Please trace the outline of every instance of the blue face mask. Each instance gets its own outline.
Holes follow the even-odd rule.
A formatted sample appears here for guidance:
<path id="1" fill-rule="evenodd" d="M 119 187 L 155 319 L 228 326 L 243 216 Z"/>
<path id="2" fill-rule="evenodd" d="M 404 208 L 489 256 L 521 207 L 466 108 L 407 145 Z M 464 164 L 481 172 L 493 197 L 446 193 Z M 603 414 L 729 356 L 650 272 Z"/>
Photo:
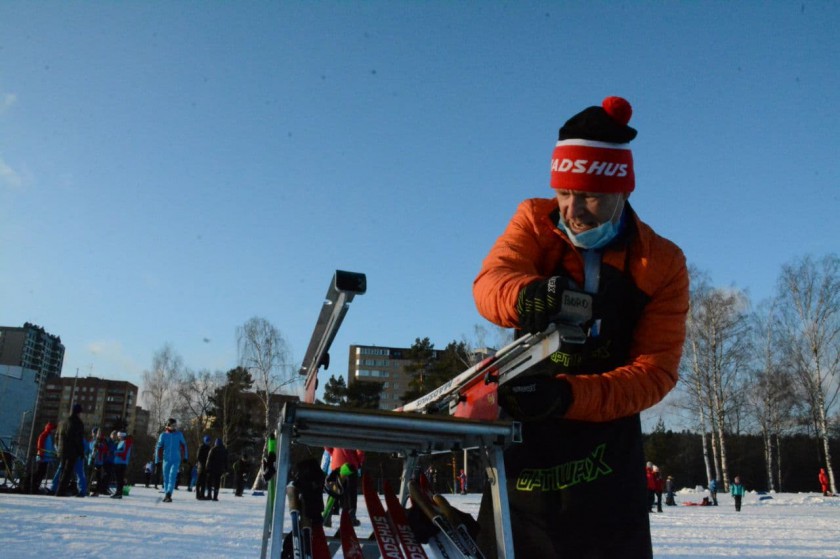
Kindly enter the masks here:
<path id="1" fill-rule="evenodd" d="M 574 246 L 585 249 L 597 249 L 602 248 L 611 242 L 617 235 L 621 229 L 621 225 L 623 220 L 623 207 L 622 214 L 618 220 L 611 219 L 594 228 L 582 232 L 578 234 L 573 233 L 565 224 L 562 217 L 558 220 L 558 227 L 564 231 Z"/>

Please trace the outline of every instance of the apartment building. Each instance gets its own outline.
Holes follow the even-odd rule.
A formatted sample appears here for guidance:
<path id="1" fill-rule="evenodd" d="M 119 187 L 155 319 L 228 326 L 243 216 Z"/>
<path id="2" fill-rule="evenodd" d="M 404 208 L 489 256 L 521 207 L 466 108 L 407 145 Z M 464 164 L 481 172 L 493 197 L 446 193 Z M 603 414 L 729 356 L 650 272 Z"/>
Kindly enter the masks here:
<path id="1" fill-rule="evenodd" d="M 21 327 L 0 326 L 0 365 L 16 366 L 36 371 L 36 382 L 40 383 L 41 379 L 57 377 L 61 375 L 65 351 L 65 347 L 61 342 L 60 337 L 47 333 L 43 327 L 28 322 Z"/>
<path id="2" fill-rule="evenodd" d="M 87 428 L 100 427 L 109 431 L 123 429 L 133 434 L 137 428 L 137 409 L 138 387 L 127 381 L 108 380 L 95 377 L 65 377 L 51 379 L 47 381 L 42 392 L 37 425 L 42 425 L 49 421 L 57 422 L 66 418 L 75 402 L 82 405 L 84 414 L 82 417 Z"/>

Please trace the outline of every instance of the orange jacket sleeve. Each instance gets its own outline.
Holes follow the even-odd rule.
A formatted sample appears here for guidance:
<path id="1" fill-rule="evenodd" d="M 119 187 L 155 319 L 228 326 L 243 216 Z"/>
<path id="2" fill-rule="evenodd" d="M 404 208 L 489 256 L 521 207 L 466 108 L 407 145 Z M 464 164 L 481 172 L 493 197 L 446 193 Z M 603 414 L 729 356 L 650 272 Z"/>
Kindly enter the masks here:
<path id="1" fill-rule="evenodd" d="M 647 225 L 633 217 L 638 234 L 627 249 L 631 257 L 627 259 L 624 250 L 604 250 L 603 261 L 618 267 L 628 266 L 630 275 L 638 288 L 648 296 L 649 300 L 635 329 L 628 362 L 623 366 L 602 374 L 588 375 L 560 375 L 571 384 L 573 401 L 564 418 L 587 421 L 608 421 L 638 413 L 656 404 L 676 385 L 684 338 L 689 296 L 688 272 L 684 255 L 677 246 L 653 232 Z M 505 327 L 517 326 L 516 300 L 522 287 L 534 281 L 555 275 L 560 270 L 577 283 L 583 284 L 583 260 L 578 251 L 551 221 L 550 214 L 558 207 L 554 199 L 531 199 L 521 203 L 514 216 L 485 259 L 473 286 L 474 296 L 479 312 L 490 321 Z"/>

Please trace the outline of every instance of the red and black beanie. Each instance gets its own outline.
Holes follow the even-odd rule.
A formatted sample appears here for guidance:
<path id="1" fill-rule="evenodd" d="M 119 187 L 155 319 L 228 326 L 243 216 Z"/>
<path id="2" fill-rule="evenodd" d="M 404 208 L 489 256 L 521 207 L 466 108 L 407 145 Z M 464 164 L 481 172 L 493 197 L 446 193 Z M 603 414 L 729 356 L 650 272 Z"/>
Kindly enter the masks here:
<path id="1" fill-rule="evenodd" d="M 624 98 L 611 96 L 604 99 L 601 106 L 588 107 L 568 120 L 559 131 L 559 138 L 553 153 L 551 165 L 551 188 L 558 189 L 605 193 L 630 193 L 635 187 L 632 153 L 628 143 L 637 136 L 637 131 L 628 125 L 632 112 L 632 107 Z"/>

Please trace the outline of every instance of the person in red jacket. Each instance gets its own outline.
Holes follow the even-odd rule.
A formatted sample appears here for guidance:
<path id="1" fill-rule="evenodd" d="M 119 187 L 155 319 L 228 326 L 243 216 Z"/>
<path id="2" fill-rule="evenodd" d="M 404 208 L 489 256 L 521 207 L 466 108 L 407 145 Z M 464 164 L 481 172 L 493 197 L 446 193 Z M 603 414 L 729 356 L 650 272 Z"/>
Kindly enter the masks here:
<path id="1" fill-rule="evenodd" d="M 829 496 L 829 482 L 827 474 L 825 469 L 821 467 L 818 477 L 822 492 L 824 496 Z"/>
<path id="2" fill-rule="evenodd" d="M 56 425 L 51 422 L 47 422 L 43 430 L 39 435 L 37 441 L 36 460 L 37 464 L 36 469 L 31 482 L 31 493 L 39 493 L 41 489 L 41 485 L 46 474 L 48 466 L 56 461 L 57 454 L 55 446 L 54 433 L 56 429 Z"/>
<path id="3" fill-rule="evenodd" d="M 652 462 L 647 462 L 645 469 L 646 485 L 648 497 L 648 511 L 653 513 L 653 507 L 655 502 L 656 482 L 654 472 L 654 466 Z"/>
<path id="4" fill-rule="evenodd" d="M 675 244 L 659 235 L 638 216 L 628 201 L 635 188 L 634 160 L 629 145 L 638 132 L 628 125 L 633 109 L 623 97 L 607 97 L 600 106 L 588 107 L 568 120 L 561 129 L 551 160 L 550 179 L 553 197 L 525 199 L 487 255 L 472 287 L 478 311 L 491 322 L 527 334 L 542 332 L 555 320 L 578 335 L 565 337 L 560 349 L 551 356 L 552 369 L 500 385 L 497 396 L 506 417 L 522 421 L 523 442 L 505 449 L 505 466 L 513 543 L 516 556 L 564 558 L 613 557 L 651 558 L 652 553 L 639 412 L 657 404 L 676 385 L 689 303 L 689 279 L 685 256 Z M 479 515 L 481 546 L 487 556 L 496 556 L 491 489 L 486 488 Z"/>
<path id="5" fill-rule="evenodd" d="M 330 466 L 331 476 L 338 476 L 341 481 L 342 491 L 341 505 L 348 513 L 354 526 L 361 525 L 356 517 L 358 490 L 358 480 L 365 457 L 364 451 L 341 448 L 326 448 L 330 455 Z"/>
<path id="6" fill-rule="evenodd" d="M 654 492 L 657 512 L 661 513 L 663 512 L 662 505 L 662 495 L 664 487 L 664 481 L 661 474 L 660 470 L 658 466 L 654 465 L 653 470 Z"/>

